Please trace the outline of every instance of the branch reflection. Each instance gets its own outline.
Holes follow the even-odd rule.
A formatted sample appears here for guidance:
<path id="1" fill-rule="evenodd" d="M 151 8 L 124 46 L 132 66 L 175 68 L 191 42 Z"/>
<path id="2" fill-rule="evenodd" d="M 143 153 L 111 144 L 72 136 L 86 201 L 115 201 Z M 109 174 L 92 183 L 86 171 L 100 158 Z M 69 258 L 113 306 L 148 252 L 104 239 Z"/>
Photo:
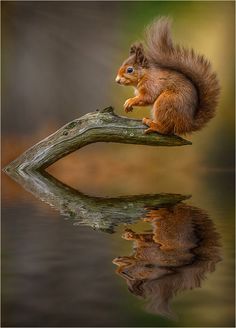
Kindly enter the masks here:
<path id="1" fill-rule="evenodd" d="M 216 231 L 213 221 L 209 218 L 206 212 L 196 207 L 185 205 L 182 201 L 190 197 L 176 194 L 139 195 L 108 198 L 88 196 L 64 184 L 45 172 L 23 172 L 13 171 L 10 176 L 36 197 L 58 210 L 62 215 L 72 219 L 80 225 L 87 225 L 96 230 L 112 233 L 119 224 L 131 224 L 142 221 L 147 222 L 151 225 L 151 231 L 138 233 L 130 229 L 125 229 L 122 238 L 133 242 L 133 253 L 129 256 L 121 256 L 114 259 L 113 263 L 118 266 L 116 273 L 125 279 L 131 293 L 147 300 L 147 311 L 171 318 L 175 317 L 170 308 L 170 301 L 179 292 L 200 287 L 207 273 L 215 271 L 216 263 L 220 261 L 220 250 L 219 235 Z"/>
<path id="2" fill-rule="evenodd" d="M 96 197 L 86 195 L 74 189 L 58 180 L 46 172 L 32 171 L 27 172 L 15 170 L 10 172 L 7 172 L 9 176 L 17 182 L 26 190 L 41 200 L 60 212 L 61 215 L 71 219 L 79 225 L 86 225 L 91 227 L 96 230 L 110 233 L 114 232 L 116 226 L 120 224 L 129 224 L 135 222 L 148 213 L 148 207 L 164 207 L 172 205 L 189 198 L 189 196 L 178 194 L 168 194 L 164 193 L 158 194 L 136 195 L 115 197 Z"/>

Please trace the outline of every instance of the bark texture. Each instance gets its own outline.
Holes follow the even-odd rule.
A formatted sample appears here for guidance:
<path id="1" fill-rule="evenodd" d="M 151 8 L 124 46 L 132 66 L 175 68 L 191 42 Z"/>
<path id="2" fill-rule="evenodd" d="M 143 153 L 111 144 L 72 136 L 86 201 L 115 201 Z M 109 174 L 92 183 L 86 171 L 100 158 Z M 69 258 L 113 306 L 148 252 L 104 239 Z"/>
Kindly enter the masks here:
<path id="1" fill-rule="evenodd" d="M 145 145 L 154 146 L 178 146 L 189 145 L 192 143 L 174 135 L 163 135 L 156 133 L 152 133 L 147 135 L 143 133 L 147 127 L 143 125 L 141 121 L 119 116 L 114 113 L 112 106 L 104 109 L 89 113 L 80 118 L 76 119 L 62 127 L 54 133 L 33 146 L 27 150 L 15 160 L 8 165 L 4 170 L 8 172 L 13 170 L 28 171 L 43 170 L 61 158 L 74 151 L 92 143 L 101 142 L 108 142 Z"/>

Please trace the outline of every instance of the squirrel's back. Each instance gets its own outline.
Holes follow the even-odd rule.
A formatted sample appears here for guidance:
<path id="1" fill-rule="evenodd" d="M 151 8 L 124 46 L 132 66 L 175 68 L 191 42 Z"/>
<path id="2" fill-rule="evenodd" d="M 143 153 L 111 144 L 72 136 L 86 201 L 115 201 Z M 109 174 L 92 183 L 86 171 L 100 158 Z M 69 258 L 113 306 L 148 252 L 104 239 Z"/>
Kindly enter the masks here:
<path id="1" fill-rule="evenodd" d="M 163 17 L 154 21 L 146 28 L 146 49 L 145 53 L 149 63 L 153 66 L 170 69 L 181 73 L 185 76 L 192 82 L 196 89 L 198 98 L 198 103 L 191 130 L 194 131 L 201 129 L 210 119 L 214 117 L 219 95 L 220 89 L 217 77 L 213 71 L 210 62 L 202 55 L 196 54 L 193 49 L 187 49 L 178 45 L 174 45 L 171 36 L 171 24 L 169 18 Z"/>

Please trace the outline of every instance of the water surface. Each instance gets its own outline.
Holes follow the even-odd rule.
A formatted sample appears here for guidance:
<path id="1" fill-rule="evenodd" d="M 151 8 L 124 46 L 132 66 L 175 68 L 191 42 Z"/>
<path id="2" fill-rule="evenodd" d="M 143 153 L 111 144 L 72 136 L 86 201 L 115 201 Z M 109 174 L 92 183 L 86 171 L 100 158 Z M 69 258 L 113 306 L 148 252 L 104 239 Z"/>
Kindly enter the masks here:
<path id="1" fill-rule="evenodd" d="M 234 308 L 234 280 L 233 251 L 234 247 L 233 232 L 234 228 L 232 186 L 233 173 L 228 172 L 209 172 L 204 174 L 199 182 L 205 193 L 188 196 L 181 193 L 165 193 L 130 195 L 112 195 L 108 197 L 89 196 L 70 187 L 47 174 L 42 176 L 32 177 L 26 183 L 21 179 L 21 186 L 7 176 L 3 177 L 2 241 L 3 247 L 3 299 L 2 310 L 4 326 L 203 326 L 233 326 Z"/>

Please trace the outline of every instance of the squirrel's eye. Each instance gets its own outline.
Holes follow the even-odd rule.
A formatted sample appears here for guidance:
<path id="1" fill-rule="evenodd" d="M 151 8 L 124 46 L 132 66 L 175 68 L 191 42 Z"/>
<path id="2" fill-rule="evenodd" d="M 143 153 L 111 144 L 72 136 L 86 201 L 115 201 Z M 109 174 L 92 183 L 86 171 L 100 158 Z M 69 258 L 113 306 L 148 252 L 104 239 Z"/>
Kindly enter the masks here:
<path id="1" fill-rule="evenodd" d="M 128 67 L 127 69 L 127 73 L 131 73 L 135 70 L 131 67 Z"/>

